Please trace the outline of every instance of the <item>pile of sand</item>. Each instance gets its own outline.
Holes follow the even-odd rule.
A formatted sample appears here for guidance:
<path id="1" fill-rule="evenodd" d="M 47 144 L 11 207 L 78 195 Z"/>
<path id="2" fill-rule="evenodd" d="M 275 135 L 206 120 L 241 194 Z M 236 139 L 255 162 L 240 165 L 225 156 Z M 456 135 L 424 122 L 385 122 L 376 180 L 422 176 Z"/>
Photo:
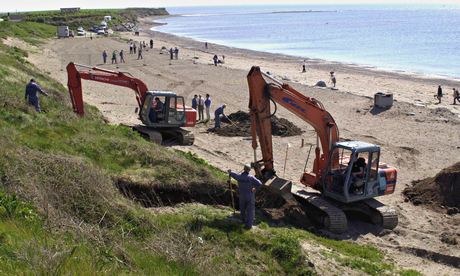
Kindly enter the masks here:
<path id="1" fill-rule="evenodd" d="M 407 199 L 411 201 L 415 205 L 426 205 L 432 207 L 436 210 L 441 210 L 446 207 L 449 214 L 460 213 L 460 162 L 459 162 L 451 166 L 442 170 L 434 177 L 427 178 L 422 180 L 418 180 L 413 182 L 411 187 L 407 187 L 403 192 Z"/>
<path id="2" fill-rule="evenodd" d="M 222 121 L 228 123 L 219 129 L 215 129 L 215 133 L 221 136 L 226 136 L 231 137 L 238 136 L 242 136 L 246 137 L 251 135 L 250 124 L 250 114 L 242 111 L 238 111 L 229 115 L 228 117 L 230 121 L 223 119 Z M 300 135 L 302 132 L 302 130 L 291 122 L 286 119 L 273 116 L 272 119 L 272 135 L 284 137 Z"/>

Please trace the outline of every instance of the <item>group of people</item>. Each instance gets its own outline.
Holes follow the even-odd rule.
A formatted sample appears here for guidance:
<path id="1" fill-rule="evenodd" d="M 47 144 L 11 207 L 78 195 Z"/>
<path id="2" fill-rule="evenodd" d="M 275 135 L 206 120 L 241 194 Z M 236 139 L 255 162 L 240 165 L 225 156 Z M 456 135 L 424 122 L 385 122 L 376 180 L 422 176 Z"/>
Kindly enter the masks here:
<path id="1" fill-rule="evenodd" d="M 195 94 L 192 100 L 192 108 L 198 111 L 198 120 L 200 121 L 206 121 L 206 122 L 210 120 L 210 110 L 211 104 L 212 102 L 209 94 L 206 94 L 205 98 L 204 98 L 200 95 Z M 206 120 L 205 120 L 204 115 L 204 111 L 206 111 Z"/>
<path id="2" fill-rule="evenodd" d="M 454 88 L 452 88 L 453 92 L 452 93 L 453 101 L 453 105 L 456 105 L 458 101 L 460 104 L 460 93 L 458 89 Z M 434 97 L 438 99 L 438 104 L 440 104 L 443 96 L 443 91 L 441 85 L 439 85 L 438 88 L 437 93 Z"/>
<path id="3" fill-rule="evenodd" d="M 111 60 L 111 64 L 118 64 L 118 62 L 117 55 L 119 58 L 119 62 L 121 63 L 125 63 L 124 54 L 124 50 L 120 50 L 120 52 L 117 52 L 115 49 L 112 53 Z M 105 65 L 107 62 L 108 54 L 106 50 L 104 50 L 102 54 L 103 62 Z"/>
<path id="4" fill-rule="evenodd" d="M 213 62 L 216 67 L 219 64 L 224 64 L 225 62 L 225 55 L 222 55 L 222 59 L 219 59 L 217 55 L 215 54 L 213 57 Z"/>
<path id="5" fill-rule="evenodd" d="M 172 46 L 169 50 L 170 58 L 170 60 L 176 59 L 177 60 L 178 58 L 179 50 L 176 46 L 173 50 Z"/>
<path id="6" fill-rule="evenodd" d="M 136 42 L 131 40 L 129 42 L 129 46 L 130 54 L 134 54 L 135 56 L 137 53 L 137 59 L 143 59 L 143 53 L 145 49 L 146 51 L 147 45 L 145 41 L 139 41 L 139 47 L 138 47 Z M 151 39 L 150 42 L 150 47 L 152 50 L 153 46 L 153 39 Z"/>

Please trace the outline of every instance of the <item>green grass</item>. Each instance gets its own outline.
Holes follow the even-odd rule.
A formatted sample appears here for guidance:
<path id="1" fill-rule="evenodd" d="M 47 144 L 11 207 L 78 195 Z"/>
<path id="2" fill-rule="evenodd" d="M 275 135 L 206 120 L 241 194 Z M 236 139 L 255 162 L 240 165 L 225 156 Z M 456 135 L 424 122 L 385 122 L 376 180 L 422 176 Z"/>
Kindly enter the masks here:
<path id="1" fill-rule="evenodd" d="M 311 275 L 316 273 L 307 265 L 310 252 L 304 252 L 300 243 L 307 242 L 328 248 L 330 256 L 344 266 L 373 275 L 386 274 L 416 275 L 415 271 L 399 270 L 386 259 L 383 253 L 371 246 L 364 246 L 351 242 L 330 240 L 299 229 L 270 227 L 265 221 L 252 231 L 245 231 L 230 209 L 191 204 L 156 210 L 147 210 L 122 196 L 114 186 L 114 180 L 120 177 L 128 177 L 142 183 L 192 187 L 225 185 L 226 175 L 194 154 L 178 152 L 147 142 L 136 133 L 125 127 L 107 125 L 99 112 L 94 107 L 86 106 L 86 117 L 80 118 L 72 112 L 66 89 L 54 80 L 26 61 L 27 53 L 17 48 L 8 47 L 0 43 L 0 211 L 0 274 L 79 274 L 214 275 L 218 274 L 235 275 Z M 37 113 L 24 102 L 24 86 L 31 77 L 37 79 L 41 86 L 51 94 L 49 98 L 41 98 L 43 113 Z M 2 34 L 12 35 L 21 38 L 31 25 L 14 23 L 1 30 Z"/>
<path id="2" fill-rule="evenodd" d="M 2 21 L 0 24 L 0 38 L 15 37 L 23 40 L 29 43 L 33 44 L 37 44 L 44 39 L 54 37 L 56 33 L 56 27 L 45 24 L 42 24 L 34 22 L 18 22 Z"/>
<path id="3" fill-rule="evenodd" d="M 74 29 L 81 26 L 88 28 L 94 25 L 99 25 L 105 16 L 111 16 L 112 20 L 108 23 L 110 27 L 118 25 L 122 23 L 131 22 L 137 22 L 137 17 L 141 15 L 167 15 L 168 13 L 165 9 L 145 8 L 129 8 L 127 9 L 83 9 L 78 12 L 72 13 L 61 13 L 60 10 L 40 11 L 29 12 L 21 13 L 24 18 L 24 20 L 34 22 L 51 24 L 52 25 L 67 25 Z"/>

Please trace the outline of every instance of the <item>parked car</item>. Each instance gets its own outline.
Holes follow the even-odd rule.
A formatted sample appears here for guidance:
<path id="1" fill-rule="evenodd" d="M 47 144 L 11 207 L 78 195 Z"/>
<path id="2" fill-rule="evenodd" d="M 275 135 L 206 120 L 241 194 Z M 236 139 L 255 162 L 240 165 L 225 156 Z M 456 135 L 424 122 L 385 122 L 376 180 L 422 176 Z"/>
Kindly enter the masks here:
<path id="1" fill-rule="evenodd" d="M 98 35 L 105 35 L 106 33 L 106 31 L 102 29 L 99 29 L 97 32 Z"/>

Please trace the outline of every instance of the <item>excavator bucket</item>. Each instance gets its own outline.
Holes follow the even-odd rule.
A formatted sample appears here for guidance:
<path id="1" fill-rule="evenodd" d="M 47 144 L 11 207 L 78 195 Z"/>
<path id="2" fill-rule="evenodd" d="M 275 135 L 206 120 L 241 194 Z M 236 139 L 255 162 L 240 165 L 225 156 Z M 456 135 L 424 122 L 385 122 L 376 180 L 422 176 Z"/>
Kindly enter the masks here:
<path id="1" fill-rule="evenodd" d="M 268 187 L 272 192 L 283 197 L 284 199 L 289 200 L 292 198 L 291 191 L 292 186 L 292 182 L 288 180 L 284 179 L 275 176 L 273 177 L 267 181 L 266 181 L 264 185 Z"/>

